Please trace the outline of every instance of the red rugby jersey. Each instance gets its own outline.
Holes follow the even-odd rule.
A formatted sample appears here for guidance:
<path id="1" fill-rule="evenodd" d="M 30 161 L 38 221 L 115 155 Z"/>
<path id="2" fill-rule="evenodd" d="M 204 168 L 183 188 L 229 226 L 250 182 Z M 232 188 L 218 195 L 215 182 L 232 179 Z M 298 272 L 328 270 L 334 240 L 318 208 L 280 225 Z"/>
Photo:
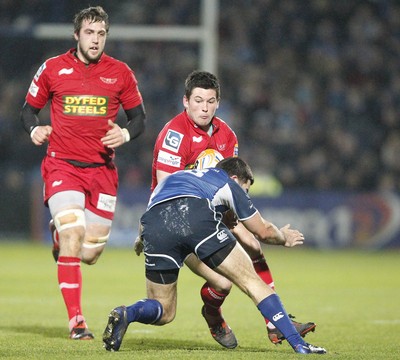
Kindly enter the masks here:
<path id="1" fill-rule="evenodd" d="M 100 140 L 109 129 L 108 120 L 115 121 L 120 105 L 125 109 L 130 109 L 142 104 L 142 99 L 134 73 L 126 64 L 103 53 L 98 62 L 87 65 L 82 62 L 74 55 L 75 49 L 71 49 L 67 53 L 48 59 L 39 69 L 33 79 L 26 97 L 26 101 L 35 108 L 43 108 L 50 99 L 51 123 L 53 130 L 50 136 L 47 152 L 49 156 L 64 159 L 70 159 L 88 163 L 104 163 L 110 161 L 114 156 L 114 150 L 104 147 Z"/>
<path id="2" fill-rule="evenodd" d="M 197 157 L 203 150 L 210 148 L 219 151 L 224 158 L 238 155 L 238 143 L 236 135 L 232 129 L 222 120 L 215 116 L 212 121 L 213 127 L 213 132 L 210 136 L 203 130 L 196 125 L 189 117 L 185 110 L 166 124 L 157 137 L 153 153 L 152 176 L 152 181 L 151 190 L 153 190 L 157 184 L 156 171 L 159 170 L 171 173 L 181 170 L 190 165 L 194 164 Z"/>

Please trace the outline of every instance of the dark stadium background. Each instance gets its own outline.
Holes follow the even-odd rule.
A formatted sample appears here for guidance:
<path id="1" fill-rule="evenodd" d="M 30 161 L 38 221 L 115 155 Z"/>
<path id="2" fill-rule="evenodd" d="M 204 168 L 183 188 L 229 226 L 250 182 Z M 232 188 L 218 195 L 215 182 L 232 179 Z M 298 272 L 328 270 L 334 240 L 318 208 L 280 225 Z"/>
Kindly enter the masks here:
<path id="1" fill-rule="evenodd" d="M 398 157 L 400 146 L 400 5 L 399 1 L 249 0 L 219 0 L 218 29 L 216 36 L 218 46 L 216 70 L 222 84 L 222 102 L 217 114 L 233 127 L 239 139 L 240 155 L 250 162 L 256 174 L 255 200 L 265 216 L 283 225 L 287 222 L 302 229 L 312 246 L 378 248 L 400 246 L 400 229 L 398 222 L 400 211 L 400 164 Z M 32 77 L 42 62 L 47 58 L 64 52 L 75 44 L 72 38 L 72 18 L 77 11 L 89 5 L 103 5 L 110 16 L 111 26 L 106 53 L 125 61 L 134 69 L 144 98 L 148 117 L 148 125 L 145 135 L 117 151 L 117 159 L 121 182 L 120 201 L 111 243 L 123 245 L 129 242 L 146 199 L 150 182 L 152 150 L 156 135 L 165 123 L 182 109 L 183 82 L 188 72 L 200 67 L 200 49 L 197 43 L 136 40 L 120 40 L 113 36 L 113 26 L 162 25 L 196 26 L 200 24 L 201 0 L 147 0 L 86 3 L 81 1 L 15 0 L 0 2 L 0 240 L 12 238 L 49 241 L 46 226 L 48 216 L 41 203 L 40 163 L 46 149 L 34 147 L 19 121 L 19 112 Z M 71 25 L 71 39 L 36 39 L 33 30 L 41 23 L 65 23 Z M 41 119 L 49 118 L 47 110 L 42 110 Z"/>

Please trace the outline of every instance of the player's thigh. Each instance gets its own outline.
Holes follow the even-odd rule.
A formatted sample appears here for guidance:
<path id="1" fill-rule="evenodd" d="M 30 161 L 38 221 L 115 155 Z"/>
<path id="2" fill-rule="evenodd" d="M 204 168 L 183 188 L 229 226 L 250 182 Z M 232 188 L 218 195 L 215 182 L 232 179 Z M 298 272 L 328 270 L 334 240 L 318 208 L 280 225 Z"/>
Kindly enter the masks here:
<path id="1" fill-rule="evenodd" d="M 109 239 L 111 228 L 112 221 L 109 219 L 100 216 L 86 209 L 85 211 L 86 219 L 86 230 L 82 246 L 81 258 L 83 262 L 89 265 L 95 264 L 102 253 Z"/>
<path id="2" fill-rule="evenodd" d="M 103 243 L 107 242 L 110 234 L 112 224 L 112 220 L 108 218 L 99 215 L 87 209 L 85 211 L 86 223 L 86 227 L 85 242 L 92 243 Z"/>
<path id="3" fill-rule="evenodd" d="M 266 297 L 274 293 L 272 289 L 262 281 L 255 271 L 251 261 L 248 255 L 240 245 L 238 243 L 215 270 L 229 279 L 253 300 L 255 304 L 257 304 Z"/>
<path id="4" fill-rule="evenodd" d="M 59 212 L 69 209 L 79 209 L 83 210 L 85 206 L 85 196 L 82 192 L 74 190 L 67 190 L 65 191 L 61 191 L 54 194 L 49 198 L 48 203 L 49 208 L 51 215 L 53 219 Z"/>
<path id="5" fill-rule="evenodd" d="M 212 270 L 192 253 L 185 259 L 185 263 L 192 272 L 206 280 L 216 291 L 224 293 L 228 293 L 232 287 L 232 283 L 228 279 Z"/>

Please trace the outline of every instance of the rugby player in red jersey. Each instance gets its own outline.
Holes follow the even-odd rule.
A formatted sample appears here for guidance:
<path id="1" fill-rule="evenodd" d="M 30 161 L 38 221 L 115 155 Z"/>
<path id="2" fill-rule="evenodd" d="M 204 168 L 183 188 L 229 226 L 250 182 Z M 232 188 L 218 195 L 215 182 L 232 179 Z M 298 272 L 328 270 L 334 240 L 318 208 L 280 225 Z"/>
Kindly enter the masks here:
<path id="1" fill-rule="evenodd" d="M 152 180 L 151 191 L 163 179 L 176 171 L 192 167 L 200 153 L 207 149 L 215 149 L 225 158 L 238 155 L 238 140 L 233 130 L 221 119 L 215 115 L 220 103 L 220 85 L 216 76 L 208 72 L 202 71 L 193 71 L 186 79 L 183 100 L 184 111 L 179 114 L 167 123 L 158 135 L 154 148 L 152 170 Z M 223 346 L 229 348 L 237 347 L 237 341 L 232 331 L 225 321 L 221 313 L 221 306 L 230 291 L 232 285 L 230 281 L 213 271 L 192 254 L 185 260 L 185 264 L 195 273 L 207 280 L 201 290 L 201 296 L 203 300 L 202 314 L 206 320 L 213 338 Z M 252 259 L 254 268 L 263 281 L 274 289 L 274 282 L 259 242 L 240 222 L 231 230 Z M 281 343 L 285 338 L 281 332 L 265 318 L 269 339 L 276 344 Z M 315 329 L 315 323 L 310 322 L 305 324 L 293 321 L 297 331 L 303 336 Z"/>
<path id="2" fill-rule="evenodd" d="M 44 184 L 44 204 L 49 207 L 52 218 L 51 225 L 54 235 L 53 255 L 57 263 L 59 285 L 68 313 L 70 338 L 82 340 L 93 339 L 93 335 L 89 330 L 82 312 L 81 300 L 82 280 L 80 263 L 94 264 L 102 252 L 109 237 L 116 204 L 118 181 L 117 169 L 113 161 L 115 149 L 140 135 L 145 129 L 145 110 L 134 72 L 124 63 L 105 54 L 104 49 L 109 29 L 109 17 L 101 6 L 82 9 L 74 18 L 74 37 L 78 45 L 64 54 L 46 60 L 36 73 L 29 88 L 21 113 L 21 120 L 33 143 L 38 146 L 48 143 L 47 152 L 41 167 Z M 47 125 L 40 121 L 38 113 L 50 100 L 51 122 Z M 124 109 L 127 117 L 127 124 L 124 129 L 115 123 L 120 106 Z"/>

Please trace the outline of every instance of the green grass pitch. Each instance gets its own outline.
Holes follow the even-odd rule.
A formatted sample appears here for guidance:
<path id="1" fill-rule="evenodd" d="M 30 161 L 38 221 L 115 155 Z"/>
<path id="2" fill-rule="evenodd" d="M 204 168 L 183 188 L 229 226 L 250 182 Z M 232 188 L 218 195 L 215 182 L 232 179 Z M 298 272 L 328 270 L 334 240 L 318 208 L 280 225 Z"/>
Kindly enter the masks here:
<path id="1" fill-rule="evenodd" d="M 95 341 L 73 341 L 68 339 L 67 315 L 57 282 L 56 266 L 52 258 L 49 246 L 20 242 L 0 242 L 0 359 L 179 359 L 270 359 L 294 359 L 300 356 L 294 353 L 287 343 L 279 346 L 272 345 L 267 339 L 265 326 L 262 317 L 249 299 L 235 287 L 223 306 L 224 316 L 238 337 L 239 347 L 233 350 L 222 349 L 211 337 L 206 325 L 200 314 L 201 303 L 199 291 L 203 281 L 184 267 L 181 271 L 178 288 L 178 309 L 176 319 L 171 324 L 161 327 L 137 324 L 130 324 L 119 353 L 109 353 L 102 348 L 101 336 L 104 329 L 109 311 L 114 307 L 123 304 L 128 305 L 145 297 L 145 286 L 143 256 L 137 258 L 132 249 L 107 248 L 95 266 L 82 265 L 84 282 L 83 291 L 83 310 L 90 328 L 96 336 Z M 312 249 L 267 247 L 265 253 L 274 275 L 277 290 L 287 311 L 295 315 L 299 321 L 316 321 L 317 329 L 305 339 L 316 345 L 324 346 L 329 352 L 322 358 L 339 360 L 360 359 L 400 359 L 400 250 L 379 252 L 343 251 L 321 251 Z"/>

